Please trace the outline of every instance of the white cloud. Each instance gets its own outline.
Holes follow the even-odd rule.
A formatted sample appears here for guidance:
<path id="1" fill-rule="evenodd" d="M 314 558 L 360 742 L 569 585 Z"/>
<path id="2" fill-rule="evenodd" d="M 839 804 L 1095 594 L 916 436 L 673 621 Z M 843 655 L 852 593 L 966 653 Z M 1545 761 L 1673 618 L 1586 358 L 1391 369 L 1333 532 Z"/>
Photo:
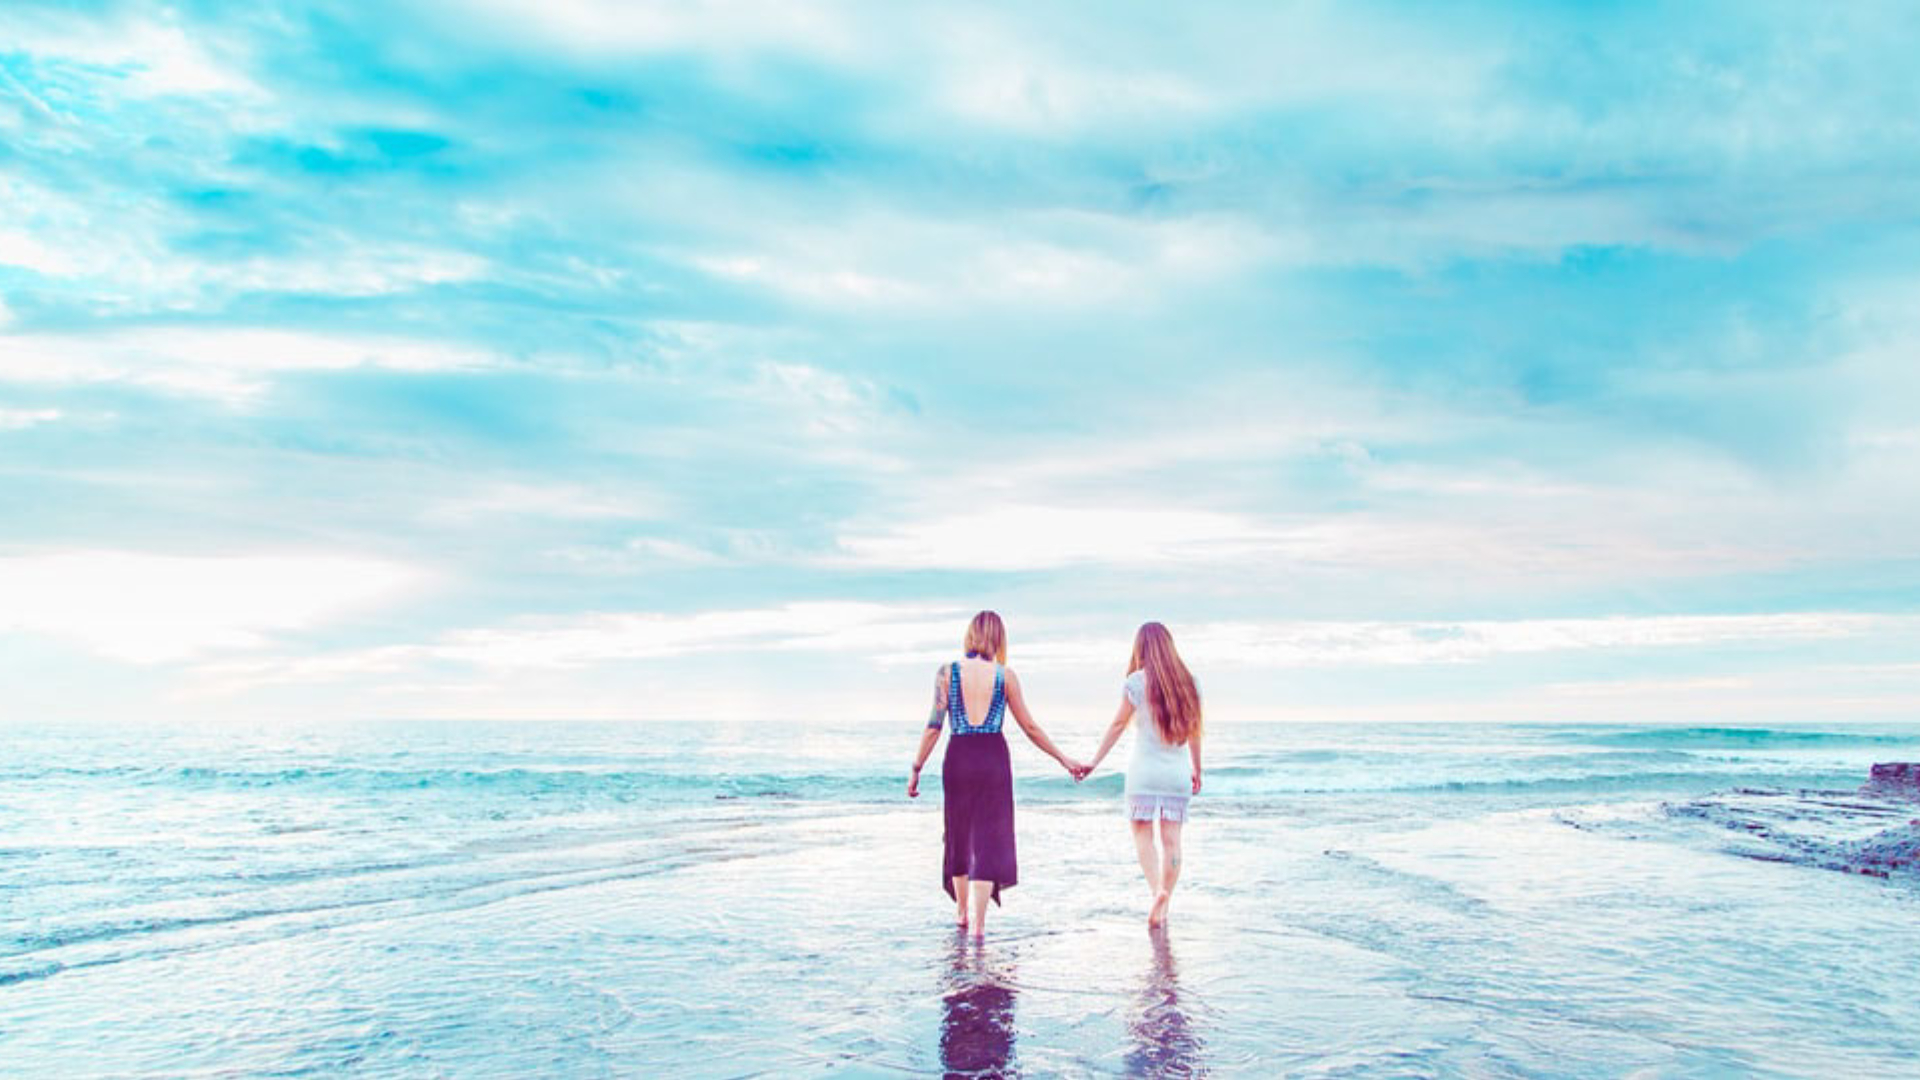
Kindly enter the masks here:
<path id="1" fill-rule="evenodd" d="M 525 620 L 505 627 L 462 630 L 448 634 L 421 650 L 432 658 L 460 661 L 484 667 L 565 667 L 620 660 L 659 658 L 714 651 L 875 649 L 892 642 L 951 638 L 958 614 L 954 611 L 856 602 L 802 602 L 770 608 L 710 611 L 683 615 L 628 613 Z"/>
<path id="2" fill-rule="evenodd" d="M 21 430 L 60 419 L 63 415 L 62 410 L 49 408 L 34 409 L 0 408 L 0 431 Z"/>
<path id="3" fill-rule="evenodd" d="M 70 255 L 49 245 L 32 235 L 16 230 L 0 231 L 0 266 L 10 266 L 28 269 L 47 276 L 65 276 L 73 271 L 74 263 Z"/>
<path id="4" fill-rule="evenodd" d="M 1870 720 L 1908 723 L 1920 705 L 1920 664 L 1778 664 L 1726 674 L 1550 683 L 1475 706 L 1476 719 L 1572 722 L 1682 722 L 1742 726 L 1780 721 L 1825 723 Z M 1910 618 L 1892 631 L 1911 634 L 1917 628 Z M 1861 751 L 1833 751 L 1842 756 Z"/>
<path id="5" fill-rule="evenodd" d="M 401 698 L 408 714 L 513 716 L 608 715 L 711 716 L 724 698 L 727 716 L 764 718 L 799 701 L 875 716 L 895 712 L 922 692 L 918 678 L 903 684 L 899 674 L 950 660 L 970 607 L 824 601 L 682 614 L 627 612 L 528 618 L 446 632 L 421 643 L 258 657 L 225 657 L 195 666 L 190 690 L 198 699 L 247 697 L 276 687 L 333 686 L 379 712 Z M 1851 641 L 1874 645 L 1920 640 L 1920 617 L 1840 613 L 1464 621 L 1254 621 L 1195 623 L 1176 627 L 1183 654 L 1197 671 L 1217 673 L 1216 687 L 1244 685 L 1247 672 L 1366 667 L 1411 668 L 1509 661 L 1472 709 L 1510 707 L 1516 719 L 1544 719 L 1582 708 L 1597 718 L 1628 701 L 1660 705 L 1669 715 L 1674 701 L 1759 693 L 1760 684 L 1745 676 L 1689 675 L 1627 684 L 1528 684 L 1528 658 L 1550 654 L 1660 654 L 1697 657 L 1744 645 Z M 1054 709 L 1074 714 L 1092 693 L 1105 700 L 1114 668 L 1127 655 L 1128 636 L 1075 636 L 1057 614 L 1022 613 L 1015 651 L 1023 672 Z M 779 689 L 748 671 L 802 671 L 826 657 L 875 676 L 844 685 Z M 1304 700 L 1281 714 L 1309 718 L 1362 701 L 1391 713 L 1396 696 L 1369 682 L 1331 704 Z M 1277 716 L 1269 699 L 1241 700 L 1220 698 L 1232 716 Z M 1426 709 L 1429 718 L 1463 707 L 1455 689 Z M 742 672 L 741 676 L 684 681 L 673 672 Z"/>
<path id="6" fill-rule="evenodd" d="M 629 557 L 654 565 L 721 565 L 729 562 L 729 557 L 718 552 L 686 543 L 657 538 L 644 537 L 629 541 L 625 546 L 623 555 L 613 556 L 624 564 Z"/>
<path id="7" fill-rule="evenodd" d="M 697 267 L 720 277 L 762 285 L 799 299 L 832 305 L 859 306 L 894 306 L 927 300 L 929 294 L 922 286 L 905 279 L 831 263 L 821 264 L 816 256 L 779 256 L 763 255 L 697 256 L 689 260 Z M 847 253 L 835 250 L 832 256 L 835 260 L 845 260 Z"/>
<path id="8" fill-rule="evenodd" d="M 295 658 L 224 662 L 206 667 L 204 672 L 229 689 L 285 682 L 324 681 L 366 675 L 414 672 L 427 665 L 455 663 L 481 671 L 581 668 L 703 653 L 820 651 L 869 656 L 899 647 L 930 647 L 935 641 L 952 642 L 969 612 L 947 608 L 830 601 L 794 603 L 775 607 L 674 614 L 639 612 L 522 618 L 500 626 L 462 629 L 444 633 L 428 643 L 398 645 Z"/>
<path id="9" fill-rule="evenodd" d="M 270 257 L 192 264 L 191 285 L 213 285 L 237 291 L 273 291 L 355 297 L 378 297 L 419 287 L 476 280 L 484 276 L 490 264 L 484 258 L 458 251 L 373 244 L 341 251 L 326 259 Z"/>
<path id="10" fill-rule="evenodd" d="M 1011 28 L 997 34 L 981 34 L 956 20 L 948 24 L 961 32 L 961 38 L 949 42 L 950 61 L 940 73 L 932 96 L 940 111 L 974 124 L 1036 135 L 1064 134 L 1138 119 L 1202 121 L 1217 112 L 1224 102 L 1208 85 L 1186 73 L 1128 68 L 1118 69 L 1075 65 L 1056 55 L 1046 55 Z"/>
<path id="11" fill-rule="evenodd" d="M 1199 291 L 1252 265 L 1302 261 L 1313 242 L 1296 231 L 1275 231 L 1258 221 L 1236 214 L 1193 214 L 1170 219 L 1144 219 L 1126 214 L 1052 210 L 972 220 L 863 209 L 829 214 L 825 225 L 815 215 L 774 228 L 759 228 L 728 245 L 724 254 L 692 252 L 683 256 L 690 265 L 717 277 L 762 286 L 802 303 L 832 309 L 976 313 L 981 303 L 1027 308 L 1088 305 Z M 791 210 L 768 209 L 786 222 Z M 732 185 L 730 178 L 714 177 L 715 185 Z"/>
<path id="12" fill-rule="evenodd" d="M 238 293 L 305 293 L 346 297 L 374 297 L 485 277 L 493 267 L 487 259 L 464 250 L 471 233 L 445 244 L 411 242 L 365 232 L 357 237 L 342 237 L 327 250 L 245 255 L 200 255 L 181 250 L 178 240 L 184 221 L 165 202 L 134 198 L 112 207 L 113 229 L 100 228 L 102 211 L 88 191 L 41 183 L 24 175 L 0 178 L 0 206 L 6 206 L 8 228 L 0 229 L 0 265 L 18 266 L 50 278 L 84 279 L 91 283 L 95 303 L 103 309 L 142 312 L 202 309 L 213 299 Z M 207 184 L 242 183 L 241 179 L 207 176 Z M 101 146 L 101 153 L 125 153 L 121 148 Z"/>
<path id="13" fill-rule="evenodd" d="M 1150 513 L 1127 507 L 1074 508 L 1038 505 L 1003 504 L 960 515 L 911 521 L 871 533 L 842 536 L 839 553 L 830 562 L 867 568 L 953 568 L 1000 571 L 1047 569 L 1083 563 L 1130 565 L 1145 563 L 1199 562 L 1251 554 L 1259 548 L 1283 542 L 1284 536 L 1236 515 L 1201 510 L 1157 509 Z"/>
<path id="14" fill-rule="evenodd" d="M 40 634 L 71 641 L 108 657 L 143 663 L 174 661 L 214 651 L 257 648 L 269 643 L 274 633 L 324 624 L 343 615 L 389 601 L 425 580 L 421 571 L 392 562 L 356 557 L 303 555 L 179 556 L 98 550 L 0 558 L 0 631 Z"/>
<path id="15" fill-rule="evenodd" d="M 233 406 L 245 406 L 267 389 L 272 374 L 289 371 L 370 368 L 404 371 L 473 370 L 497 364 L 499 359 L 463 346 L 431 342 L 261 329 L 190 329 L 159 327 L 86 334 L 35 333 L 0 335 L 0 379 L 30 383 L 126 383 L 216 399 Z"/>
<path id="16" fill-rule="evenodd" d="M 1704 676 L 1689 678 L 1570 682 L 1550 684 L 1542 688 L 1546 693 L 1576 698 L 1637 698 L 1656 696 L 1671 697 L 1675 695 L 1710 695 L 1725 692 L 1749 691 L 1755 687 L 1754 680 L 1745 676 Z"/>
<path id="17" fill-rule="evenodd" d="M 712 567 L 738 565 L 741 557 L 724 545 L 711 548 L 659 537 L 637 537 L 616 548 L 599 545 L 572 545 L 546 550 L 540 553 L 540 557 L 575 571 L 623 577 L 696 567 Z"/>
<path id="18" fill-rule="evenodd" d="M 1293 669 L 1351 665 L 1398 666 L 1474 663 L 1545 653 L 1672 651 L 1780 642 L 1910 639 L 1920 634 L 1920 616 L 1849 613 L 1774 613 L 1754 615 L 1628 616 L 1556 619 L 1437 621 L 1370 621 L 1304 620 L 1199 622 L 1177 628 L 1180 651 L 1196 669 Z M 1109 668 L 1130 649 L 1128 637 L 1042 636 L 1023 639 L 1021 655 L 1036 663 L 1077 668 Z M 900 648 L 876 658 L 887 664 L 934 664 L 945 654 L 939 649 Z M 1593 691 L 1591 684 L 1559 684 L 1552 691 L 1569 695 Z M 1689 686 L 1706 687 L 1710 682 L 1690 678 Z"/>
<path id="19" fill-rule="evenodd" d="M 836 12 L 832 4 L 795 5 L 771 0 L 696 0 L 680 3 L 635 3 L 628 0 L 471 0 L 460 13 L 460 21 L 469 28 L 476 22 L 511 31 L 511 41 L 558 47 L 591 56 L 651 53 L 680 50 L 731 56 L 763 50 L 824 56 L 844 56 L 854 45 L 856 18 Z M 447 11 L 444 5 L 422 5 L 430 13 Z"/>
<path id="20" fill-rule="evenodd" d="M 242 69 L 211 50 L 205 28 L 191 36 L 180 27 L 143 17 L 110 22 L 78 16 L 50 16 L 44 12 L 22 11 L 0 21 L 10 48 L 31 54 L 40 61 L 59 60 L 110 70 L 123 76 L 125 88 L 141 96 L 180 94 L 224 94 L 259 98 L 265 93 Z"/>
<path id="21" fill-rule="evenodd" d="M 768 402 L 784 412 L 805 435 L 832 442 L 863 434 L 873 434 L 884 420 L 879 391 L 869 380 L 851 378 L 807 364 L 766 361 L 757 365 L 744 392 Z M 877 450 L 861 455 L 865 463 L 879 469 L 897 469 L 899 464 Z"/>
<path id="22" fill-rule="evenodd" d="M 1848 440 L 1850 446 L 1864 453 L 1898 455 L 1905 461 L 1911 462 L 1915 455 L 1920 455 L 1920 427 L 1906 427 L 1862 430 L 1849 433 Z"/>
<path id="23" fill-rule="evenodd" d="M 926 569 L 1003 572 L 1048 570 L 1075 567 L 1212 569 L 1241 575 L 1249 581 L 1323 574 L 1394 574 L 1434 586 L 1466 573 L 1482 583 L 1537 589 L 1543 581 L 1601 581 L 1689 572 L 1708 565 L 1720 570 L 1781 565 L 1795 550 L 1739 543 L 1733 536 L 1691 537 L 1640 520 L 1606 521 L 1607 507 L 1571 505 L 1551 521 L 1507 506 L 1470 514 L 1417 511 L 1260 515 L 1181 506 L 1171 493 L 1145 504 L 1077 506 L 1036 502 L 1045 489 L 1022 488 L 1017 498 L 999 484 L 949 486 L 953 501 L 974 508 L 961 515 L 906 503 L 897 522 L 859 522 L 840 535 L 835 553 L 820 560 L 825 566 L 871 570 Z"/>
<path id="24" fill-rule="evenodd" d="M 867 395 L 862 393 L 845 377 L 807 365 L 790 363 L 764 362 L 756 368 L 756 385 L 760 390 L 791 399 L 804 406 L 838 410 L 859 404 Z"/>
<path id="25" fill-rule="evenodd" d="M 654 518 L 660 512 L 656 496 L 625 491 L 606 491 L 562 483 L 538 484 L 519 482 L 487 483 L 436 499 L 422 510 L 424 519 L 463 522 L 493 517 L 536 517 L 586 521 Z"/>
<path id="26" fill-rule="evenodd" d="M 1494 48 L 1461 33 L 1421 31 L 1399 20 L 1369 18 L 1346 8 L 1293 4 L 1264 7 L 1184 4 L 1174 16 L 1142 22 L 1049 7 L 1024 7 L 1009 15 L 970 7 L 921 13 L 918 35 L 903 47 L 891 40 L 867 42 L 876 54 L 901 53 L 896 70 L 921 72 L 930 109 L 957 121 L 1029 135 L 1127 138 L 1138 131 L 1198 129 L 1237 111 L 1358 100 L 1381 112 L 1412 107 L 1444 114 L 1476 101 L 1499 57 Z"/>
<path id="27" fill-rule="evenodd" d="M 204 47 L 178 27 L 137 24 L 138 32 L 120 39 L 135 72 L 130 82 L 136 90 L 149 94 L 234 94 L 259 95 L 263 92 L 245 73 L 216 59 Z"/>
<path id="28" fill-rule="evenodd" d="M 1497 621 L 1208 623 L 1181 632 L 1182 651 L 1209 664 L 1286 667 L 1353 663 L 1394 665 L 1473 662 L 1508 656 L 1549 652 L 1662 650 L 1860 637 L 1892 632 L 1911 633 L 1920 626 L 1920 619 L 1902 616 L 1843 613 L 1781 613 L 1750 615 L 1629 616 Z M 1098 654 L 1110 659 L 1111 649 Z"/>

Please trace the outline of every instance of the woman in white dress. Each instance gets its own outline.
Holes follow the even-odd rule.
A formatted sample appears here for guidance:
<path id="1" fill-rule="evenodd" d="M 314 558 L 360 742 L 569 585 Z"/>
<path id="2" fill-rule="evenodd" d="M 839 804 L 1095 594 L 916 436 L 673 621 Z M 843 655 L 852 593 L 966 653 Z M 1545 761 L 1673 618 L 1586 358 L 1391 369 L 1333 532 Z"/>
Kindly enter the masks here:
<path id="1" fill-rule="evenodd" d="M 1200 792 L 1202 779 L 1201 748 L 1202 711 L 1198 690 L 1167 629 L 1159 622 L 1147 622 L 1136 632 L 1121 704 L 1087 770 L 1095 769 L 1131 723 L 1136 731 L 1126 774 L 1128 815 L 1142 870 L 1153 898 L 1148 920 L 1150 926 L 1163 926 L 1183 861 L 1182 834 L 1190 797 Z M 1157 848 L 1154 834 L 1157 821 L 1159 834 Z"/>

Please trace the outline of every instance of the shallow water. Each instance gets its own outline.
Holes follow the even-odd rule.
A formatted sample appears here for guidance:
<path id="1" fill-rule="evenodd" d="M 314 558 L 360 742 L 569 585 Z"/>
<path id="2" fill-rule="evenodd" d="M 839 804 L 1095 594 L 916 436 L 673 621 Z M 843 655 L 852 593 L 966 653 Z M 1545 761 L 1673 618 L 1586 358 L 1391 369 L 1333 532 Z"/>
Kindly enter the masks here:
<path id="1" fill-rule="evenodd" d="M 1906 985 L 1920 960 L 1916 881 L 1836 872 L 1833 854 L 1920 809 L 1852 795 L 1874 760 L 1920 759 L 1920 731 L 1880 727 L 1758 731 L 1655 728 L 1231 726 L 1211 735 L 1207 787 L 1189 827 L 1188 866 L 1167 932 L 1147 933 L 1144 892 L 1110 775 L 1077 788 L 1016 736 L 1022 877 L 979 945 L 954 934 L 939 881 L 939 785 L 912 803 L 900 792 L 914 731 L 821 725 L 796 745 L 787 729 L 645 725 L 348 725 L 303 729 L 0 729 L 0 1072 L 30 1075 L 941 1075 L 1813 1075 L 1902 1073 L 1920 1053 L 1920 1011 Z M 1091 746 L 1095 732 L 1054 732 L 1070 747 Z"/>

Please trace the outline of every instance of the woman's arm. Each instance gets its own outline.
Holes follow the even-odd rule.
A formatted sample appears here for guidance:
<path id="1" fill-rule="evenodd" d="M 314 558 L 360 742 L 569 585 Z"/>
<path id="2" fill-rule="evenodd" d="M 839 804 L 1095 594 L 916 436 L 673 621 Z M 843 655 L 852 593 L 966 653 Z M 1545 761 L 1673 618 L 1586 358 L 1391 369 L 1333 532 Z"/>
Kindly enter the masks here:
<path id="1" fill-rule="evenodd" d="M 1197 795 L 1201 791 L 1202 781 L 1202 762 L 1201 741 L 1200 734 L 1196 733 L 1190 737 L 1188 742 L 1192 769 L 1192 793 Z"/>
<path id="2" fill-rule="evenodd" d="M 1123 699 L 1114 719 L 1107 730 L 1096 752 L 1086 767 L 1090 771 L 1098 766 L 1130 723 L 1134 714 L 1134 707 L 1130 699 L 1123 695 Z"/>
<path id="3" fill-rule="evenodd" d="M 1005 673 L 1005 688 L 1008 706 L 1025 735 L 1042 751 L 1053 758 L 1071 773 L 1079 770 L 1083 766 L 1061 752 L 1031 716 L 1026 706 L 1018 678 L 1010 668 Z"/>
<path id="4" fill-rule="evenodd" d="M 907 790 L 909 797 L 917 797 L 919 776 L 926 760 L 937 743 L 945 726 L 947 707 L 947 689 L 948 669 L 943 666 L 937 675 L 932 708 L 920 741 L 911 770 Z"/>

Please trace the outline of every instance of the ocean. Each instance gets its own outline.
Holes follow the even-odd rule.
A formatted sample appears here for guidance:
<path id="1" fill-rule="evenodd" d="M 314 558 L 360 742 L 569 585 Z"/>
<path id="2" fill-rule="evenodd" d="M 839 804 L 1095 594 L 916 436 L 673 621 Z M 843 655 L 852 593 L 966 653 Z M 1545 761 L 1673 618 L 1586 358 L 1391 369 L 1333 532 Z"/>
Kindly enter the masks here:
<path id="1" fill-rule="evenodd" d="M 1900 860 L 1859 861 L 1911 835 L 1920 804 L 1859 792 L 1872 762 L 1920 759 L 1920 729 L 1839 725 L 1777 729 L 1455 724 L 1373 726 L 1214 724 L 1169 927 L 1154 933 L 1111 768 L 1078 786 L 1013 731 L 1021 876 L 978 944 L 954 932 L 940 870 L 938 750 L 917 801 L 903 793 L 918 724 L 756 725 L 525 723 L 0 727 L 0 1074 L 26 1076 L 1461 1076 L 1810 1076 L 1911 1074 L 1920 1058 L 1920 875 Z M 1098 730 L 1052 730 L 1069 753 L 1088 754 Z"/>

